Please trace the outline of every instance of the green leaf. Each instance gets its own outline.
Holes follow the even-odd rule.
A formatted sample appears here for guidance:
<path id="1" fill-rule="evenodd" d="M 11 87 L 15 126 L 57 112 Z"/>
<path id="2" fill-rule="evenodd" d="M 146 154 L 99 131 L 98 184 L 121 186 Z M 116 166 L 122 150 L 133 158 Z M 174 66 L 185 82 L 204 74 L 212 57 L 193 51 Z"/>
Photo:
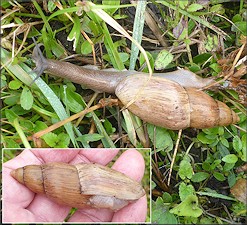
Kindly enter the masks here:
<path id="1" fill-rule="evenodd" d="M 233 23 L 237 22 L 242 21 L 242 16 L 240 14 L 236 14 L 232 17 L 232 21 Z"/>
<path id="2" fill-rule="evenodd" d="M 25 86 L 22 91 L 20 99 L 20 102 L 23 109 L 28 110 L 32 108 L 33 102 L 33 96 L 29 88 Z"/>
<path id="3" fill-rule="evenodd" d="M 21 148 L 19 144 L 17 144 L 14 140 L 4 137 L 2 137 L 2 141 L 5 145 L 6 148 Z"/>
<path id="4" fill-rule="evenodd" d="M 196 56 L 193 58 L 193 62 L 196 64 L 201 64 L 207 61 L 212 55 L 213 54 L 207 53 L 202 53 L 204 54 L 200 54 Z"/>
<path id="5" fill-rule="evenodd" d="M 65 86 L 61 86 L 61 90 L 60 91 L 62 98 L 62 99 L 64 103 L 69 109 L 71 111 L 75 113 L 77 113 L 83 110 L 85 107 L 84 103 L 80 94 L 79 94 L 74 91 L 73 91 L 69 88 Z"/>
<path id="6" fill-rule="evenodd" d="M 173 59 L 173 55 L 168 51 L 166 50 L 162 50 L 158 55 L 155 61 L 155 68 L 156 70 L 160 70 L 164 69 L 171 63 Z"/>
<path id="7" fill-rule="evenodd" d="M 77 138 L 78 141 L 83 141 L 87 142 L 87 143 L 101 140 L 104 136 L 96 133 L 92 134 L 85 134 Z"/>
<path id="8" fill-rule="evenodd" d="M 192 177 L 191 181 L 196 182 L 200 182 L 206 179 L 211 175 L 205 172 L 197 172 L 199 173 L 195 173 Z"/>
<path id="9" fill-rule="evenodd" d="M 145 64 L 144 70 L 143 68 L 142 73 L 143 72 L 147 72 L 146 73 L 150 72 L 148 70 L 147 64 L 146 66 L 146 61 L 142 53 L 141 52 L 139 59 L 140 63 L 140 67 L 142 67 L 142 69 L 144 64 Z M 152 70 L 154 70 L 154 59 L 152 55 L 148 52 L 146 50 L 146 52 L 148 56 L 148 57 Z"/>
<path id="10" fill-rule="evenodd" d="M 246 150 L 246 145 L 247 139 L 246 141 L 247 137 L 246 139 L 247 135 L 245 133 L 242 137 L 242 153 L 241 160 L 245 162 L 247 161 L 247 160 L 246 153 L 247 155 Z"/>
<path id="11" fill-rule="evenodd" d="M 61 133 L 57 135 L 55 133 L 49 132 L 51 133 L 48 133 L 42 136 L 42 138 L 46 143 L 47 144 L 51 147 L 60 148 L 67 148 L 69 144 L 70 140 L 69 136 L 67 134 L 63 133 Z"/>
<path id="12" fill-rule="evenodd" d="M 61 133 L 57 135 L 59 136 L 58 137 L 57 142 L 55 146 L 57 148 L 68 148 L 69 143 L 70 141 L 70 139 L 68 135 L 69 134 Z"/>
<path id="13" fill-rule="evenodd" d="M 209 162 L 205 161 L 202 163 L 202 168 L 207 171 L 210 171 L 211 170 L 211 166 Z M 199 173 L 200 173 L 200 172 L 199 171 Z M 193 179 L 193 178 L 192 177 L 192 179 Z"/>
<path id="14" fill-rule="evenodd" d="M 87 41 L 89 40 L 85 40 L 81 45 L 81 54 L 82 54 L 86 55 L 91 53 L 92 51 L 92 45 Z"/>
<path id="15" fill-rule="evenodd" d="M 10 89 L 15 90 L 19 89 L 21 87 L 22 83 L 18 80 L 14 80 L 10 81 L 8 86 L 9 86 Z"/>
<path id="16" fill-rule="evenodd" d="M 72 29 L 67 38 L 69 42 L 70 41 L 74 41 L 73 46 L 73 50 L 75 51 L 78 44 L 79 38 L 81 34 L 80 31 L 81 27 L 80 20 L 78 16 L 74 16 L 73 20 L 74 22 L 73 28 Z"/>
<path id="17" fill-rule="evenodd" d="M 183 181 L 179 186 L 179 194 L 181 201 L 183 201 L 188 197 L 186 196 L 193 195 L 195 192 L 195 190 L 193 186 L 191 185 L 186 185 Z"/>
<path id="18" fill-rule="evenodd" d="M 195 3 L 194 3 L 190 5 L 189 6 L 187 9 L 188 12 L 194 12 L 199 10 L 203 8 L 203 6 L 199 4 Z"/>
<path id="19" fill-rule="evenodd" d="M 183 179 L 183 180 L 187 178 L 190 179 L 192 178 L 193 173 L 193 169 L 190 163 L 190 158 L 186 155 L 185 157 L 184 155 L 184 159 L 180 162 L 179 168 L 179 172 L 178 173 L 181 179 Z"/>
<path id="20" fill-rule="evenodd" d="M 36 121 L 35 124 L 34 131 L 35 133 L 41 130 L 43 130 L 47 128 L 49 126 L 45 125 L 47 124 L 41 121 Z"/>
<path id="21" fill-rule="evenodd" d="M 218 5 L 214 5 L 210 8 L 210 12 L 212 12 L 220 14 L 224 14 L 225 12 L 224 6 L 221 4 L 216 4 Z"/>
<path id="22" fill-rule="evenodd" d="M 10 94 L 13 95 L 8 97 L 9 98 L 4 99 L 4 103 L 9 106 L 12 106 L 18 104 L 20 97 L 20 93 L 16 92 L 12 92 L 11 90 Z"/>
<path id="23" fill-rule="evenodd" d="M 113 15 L 118 9 L 118 7 L 120 4 L 120 0 L 113 0 L 115 1 L 109 0 L 102 0 L 102 5 L 107 5 L 114 6 L 115 4 L 116 8 L 106 8 L 105 10 L 109 15 Z"/>
<path id="24" fill-rule="evenodd" d="M 219 159 L 214 160 L 213 162 L 210 166 L 211 169 L 209 170 L 213 171 L 217 166 L 221 164 L 221 160 Z"/>
<path id="25" fill-rule="evenodd" d="M 217 47 L 218 43 L 218 40 L 216 35 L 207 35 L 207 38 L 205 46 L 206 50 L 210 51 L 209 52 L 213 50 Z"/>
<path id="26" fill-rule="evenodd" d="M 164 192 L 162 195 L 162 200 L 163 198 L 164 203 L 172 203 L 173 199 L 172 201 L 172 197 L 168 192 Z"/>
<path id="27" fill-rule="evenodd" d="M 57 138 L 57 135 L 51 132 L 48 133 L 43 135 L 42 138 L 46 143 L 48 145 L 51 147 L 55 147 L 57 140 L 58 136 Z"/>
<path id="28" fill-rule="evenodd" d="M 222 162 L 223 161 L 227 163 L 236 163 L 238 161 L 238 157 L 234 154 L 228 154 L 230 155 L 226 155 L 226 156 L 222 158 Z"/>
<path id="29" fill-rule="evenodd" d="M 224 199 L 234 201 L 238 201 L 234 198 L 232 198 L 221 194 L 215 193 L 211 192 L 213 193 L 209 192 L 195 192 L 198 194 L 204 196 L 210 196 L 211 197 Z"/>
<path id="30" fill-rule="evenodd" d="M 213 175 L 218 181 L 224 181 L 226 179 L 224 175 L 223 174 L 218 172 L 214 172 Z"/>
<path id="31" fill-rule="evenodd" d="M 120 52 L 119 54 L 120 58 L 123 63 L 127 62 L 129 58 L 129 54 L 128 53 Z"/>
<path id="32" fill-rule="evenodd" d="M 183 9 L 185 9 L 185 8 L 188 4 L 189 3 L 188 0 L 184 0 L 182 1 L 178 1 L 179 6 Z"/>
<path id="33" fill-rule="evenodd" d="M 147 126 L 149 138 L 151 139 L 152 143 L 155 143 L 156 147 L 156 148 L 161 149 L 167 149 L 169 151 L 173 149 L 173 142 L 171 137 L 170 134 L 167 129 L 159 127 L 156 127 L 156 129 L 154 129 L 155 126 L 151 124 L 148 124 Z"/>
<path id="34" fill-rule="evenodd" d="M 209 139 L 205 133 L 201 132 L 197 135 L 197 139 L 204 144 L 211 144 L 216 140 L 214 139 Z"/>
<path id="35" fill-rule="evenodd" d="M 50 13 L 51 12 L 56 8 L 55 2 L 53 1 L 48 1 L 47 7 Z"/>
<path id="36" fill-rule="evenodd" d="M 223 165 L 223 170 L 224 172 L 229 171 L 232 169 L 233 169 L 233 168 L 235 165 L 235 163 L 225 163 L 224 167 Z"/>
<path id="37" fill-rule="evenodd" d="M 17 117 L 18 119 L 18 115 L 11 110 L 7 109 L 5 109 L 5 115 L 7 119 L 10 123 L 14 123 L 13 122 Z"/>
<path id="38" fill-rule="evenodd" d="M 156 184 L 152 179 L 151 181 L 151 187 L 152 191 L 156 186 Z"/>
<path id="39" fill-rule="evenodd" d="M 24 127 L 24 130 L 28 130 L 29 132 L 33 131 L 34 127 L 34 125 L 31 121 L 27 120 L 20 120 L 20 124 L 23 129 Z"/>
<path id="40" fill-rule="evenodd" d="M 233 139 L 233 146 L 234 150 L 237 150 L 235 151 L 240 152 L 241 151 L 243 146 L 242 147 L 242 142 L 240 138 L 238 137 L 240 136 L 234 136 Z"/>
<path id="41" fill-rule="evenodd" d="M 212 63 L 209 67 L 213 69 L 214 71 L 218 73 L 221 72 L 221 68 L 218 63 Z"/>
<path id="42" fill-rule="evenodd" d="M 100 133 L 103 137 L 102 140 L 101 140 L 105 148 L 115 148 L 115 146 L 113 142 L 109 136 L 108 135 L 100 120 L 94 112 L 92 112 L 93 119 L 97 128 L 99 135 Z"/>
<path id="43" fill-rule="evenodd" d="M 165 205 L 162 198 L 160 197 L 158 197 L 155 202 L 153 200 L 152 209 L 152 223 L 159 224 L 178 224 L 178 222 L 175 216 L 168 211 L 168 207 L 166 206 Z"/>
<path id="44" fill-rule="evenodd" d="M 221 143 L 226 147 L 229 148 L 229 143 L 227 139 L 225 139 L 222 135 L 220 138 Z"/>
<path id="45" fill-rule="evenodd" d="M 227 178 L 228 178 L 228 183 L 230 188 L 233 187 L 233 186 L 236 182 L 236 178 L 235 174 L 231 172 Z"/>
<path id="46" fill-rule="evenodd" d="M 108 134 L 113 134 L 116 130 L 116 128 L 112 126 L 112 125 L 108 119 L 106 118 L 103 123 L 104 126 L 107 133 Z"/>
<path id="47" fill-rule="evenodd" d="M 215 147 L 217 147 L 217 150 L 223 158 L 225 156 L 229 154 L 230 154 L 229 149 L 225 147 L 225 146 L 220 143 L 217 143 L 219 144 Z"/>
<path id="48" fill-rule="evenodd" d="M 170 213 L 173 213 L 179 216 L 197 217 L 198 217 L 203 214 L 201 213 L 203 212 L 198 206 L 198 200 L 197 196 L 193 195 L 188 195 L 187 198 L 178 205 L 172 209 L 171 208 Z"/>
<path id="49" fill-rule="evenodd" d="M 234 90 L 226 90 L 227 93 L 231 95 L 234 99 L 239 100 L 239 96 L 238 92 L 237 92 Z"/>
<path id="50" fill-rule="evenodd" d="M 241 31 L 242 34 L 246 36 L 247 34 L 246 21 L 238 21 L 240 22 L 236 22 L 234 27 L 233 24 L 231 30 L 235 32 L 240 31 Z"/>

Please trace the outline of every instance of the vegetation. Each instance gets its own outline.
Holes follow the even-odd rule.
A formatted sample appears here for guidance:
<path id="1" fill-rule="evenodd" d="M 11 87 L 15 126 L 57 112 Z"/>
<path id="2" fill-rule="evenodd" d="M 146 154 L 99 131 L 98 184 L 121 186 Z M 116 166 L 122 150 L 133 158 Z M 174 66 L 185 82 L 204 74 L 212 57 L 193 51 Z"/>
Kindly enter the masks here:
<path id="1" fill-rule="evenodd" d="M 16 2 L 2 1 L 1 6 L 3 10 L 2 23 L 1 61 L 2 65 L 1 88 L 2 98 L 2 146 L 6 148 L 37 147 L 151 147 L 153 155 L 153 193 L 152 220 L 157 223 L 184 224 L 243 223 L 246 215 L 246 205 L 234 190 L 235 184 L 246 178 L 246 109 L 246 65 L 246 3 L 242 0 L 237 1 L 221 0 L 195 0 L 157 1 L 151 0 L 147 5 L 145 1 L 138 1 L 131 6 L 128 1 L 110 0 L 79 2 L 75 0 L 48 1 Z M 69 81 L 45 75 L 34 84 L 30 85 L 36 74 L 31 71 L 35 66 L 30 57 L 34 46 L 32 36 L 39 43 L 43 43 L 46 57 L 59 60 L 66 59 L 78 65 L 96 64 L 102 68 L 113 67 L 120 70 L 127 69 L 141 70 L 147 72 L 154 70 L 171 71 L 179 67 L 188 69 L 204 77 L 214 77 L 221 86 L 217 88 L 211 87 L 205 91 L 214 98 L 224 102 L 240 116 L 239 124 L 200 130 L 190 128 L 178 132 L 147 124 L 126 110 L 121 111 L 119 107 L 92 108 L 104 97 L 115 99 L 108 94 L 97 94 Z M 76 120 L 70 121 L 71 115 L 83 112 Z M 241 188 L 236 192 L 246 196 L 245 188 Z M 57 124 L 63 120 L 67 121 L 64 125 Z M 142 40 L 141 47 L 136 45 Z M 132 32 L 135 40 L 131 39 Z M 144 11 L 146 19 L 144 24 Z M 49 130 L 51 126 L 55 129 Z"/>

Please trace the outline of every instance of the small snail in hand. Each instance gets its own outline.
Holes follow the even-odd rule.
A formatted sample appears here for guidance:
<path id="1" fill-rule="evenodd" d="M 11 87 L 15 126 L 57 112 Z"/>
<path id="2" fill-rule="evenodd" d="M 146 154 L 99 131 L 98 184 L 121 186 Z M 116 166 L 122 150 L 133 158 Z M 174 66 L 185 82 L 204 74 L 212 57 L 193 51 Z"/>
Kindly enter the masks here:
<path id="1" fill-rule="evenodd" d="M 11 175 L 19 182 L 34 192 L 40 194 L 44 194 L 49 198 L 59 204 L 77 208 L 91 207 L 98 208 L 107 208 L 116 211 L 133 202 L 145 195 L 145 191 L 139 183 L 133 180 L 122 173 L 98 164 L 89 164 L 83 163 L 74 165 L 58 162 L 49 163 L 40 165 L 28 165 L 11 171 Z"/>
<path id="2" fill-rule="evenodd" d="M 209 128 L 217 126 L 225 126 L 239 122 L 239 116 L 225 104 L 212 98 L 202 91 L 197 88 L 201 88 L 213 82 L 213 78 L 202 78 L 189 71 L 181 69 L 173 72 L 163 73 L 154 73 L 150 79 L 147 73 L 132 71 L 110 71 L 90 69 L 74 65 L 70 63 L 47 59 L 42 54 L 38 44 L 34 49 L 33 54 L 33 58 L 36 63 L 36 67 L 34 71 L 40 75 L 45 71 L 53 75 L 67 79 L 79 84 L 82 84 L 89 88 L 99 92 L 115 93 L 123 105 L 127 105 L 135 97 L 134 102 L 127 108 L 133 113 L 145 121 L 152 124 L 174 130 L 184 129 L 188 127 L 199 128 Z"/>

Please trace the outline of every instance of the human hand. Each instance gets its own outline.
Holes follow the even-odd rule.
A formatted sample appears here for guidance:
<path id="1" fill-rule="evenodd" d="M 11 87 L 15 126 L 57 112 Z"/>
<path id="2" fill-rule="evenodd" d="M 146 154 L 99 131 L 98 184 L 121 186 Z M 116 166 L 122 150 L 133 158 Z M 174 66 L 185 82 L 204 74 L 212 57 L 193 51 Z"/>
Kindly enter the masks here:
<path id="1" fill-rule="evenodd" d="M 75 164 L 83 162 L 94 162 L 105 165 L 111 161 L 117 154 L 119 150 L 105 149 L 99 149 L 81 150 L 77 149 L 69 150 L 24 150 L 19 156 L 3 164 L 3 222 L 62 222 L 69 213 L 71 208 L 67 206 L 62 206 L 49 199 L 44 195 L 34 193 L 23 185 L 10 176 L 10 172 L 14 169 L 27 165 L 36 164 L 43 164 L 49 162 L 63 162 L 71 164 Z M 130 204 L 116 212 L 106 209 L 79 209 L 69 218 L 68 222 L 144 222 L 147 214 L 147 203 L 146 196 L 144 196 L 135 202 Z M 127 150 L 117 159 L 112 168 L 125 174 L 135 180 L 140 181 L 142 178 L 144 172 L 145 164 L 143 158 L 139 152 L 135 150 Z"/>

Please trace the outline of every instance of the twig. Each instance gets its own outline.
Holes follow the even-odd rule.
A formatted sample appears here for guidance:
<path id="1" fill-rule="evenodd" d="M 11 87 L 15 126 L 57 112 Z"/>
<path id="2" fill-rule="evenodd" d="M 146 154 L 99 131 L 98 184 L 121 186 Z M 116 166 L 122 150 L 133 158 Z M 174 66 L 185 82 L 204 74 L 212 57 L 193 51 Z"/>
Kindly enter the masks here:
<path id="1" fill-rule="evenodd" d="M 33 140 L 35 141 L 45 134 L 54 130 L 62 126 L 67 123 L 72 121 L 84 115 L 100 108 L 102 108 L 106 106 L 110 106 L 117 105 L 118 103 L 118 99 L 101 99 L 98 104 L 92 107 L 86 109 L 64 120 L 60 121 L 59 122 L 54 124 L 47 128 L 32 135 Z"/>
<path id="2" fill-rule="evenodd" d="M 170 184 L 171 177 L 172 171 L 172 170 L 175 160 L 178 148 L 179 143 L 181 138 L 182 130 L 181 128 L 178 133 L 178 137 L 176 143 L 173 156 L 170 168 L 168 179 L 168 187 Z"/>

